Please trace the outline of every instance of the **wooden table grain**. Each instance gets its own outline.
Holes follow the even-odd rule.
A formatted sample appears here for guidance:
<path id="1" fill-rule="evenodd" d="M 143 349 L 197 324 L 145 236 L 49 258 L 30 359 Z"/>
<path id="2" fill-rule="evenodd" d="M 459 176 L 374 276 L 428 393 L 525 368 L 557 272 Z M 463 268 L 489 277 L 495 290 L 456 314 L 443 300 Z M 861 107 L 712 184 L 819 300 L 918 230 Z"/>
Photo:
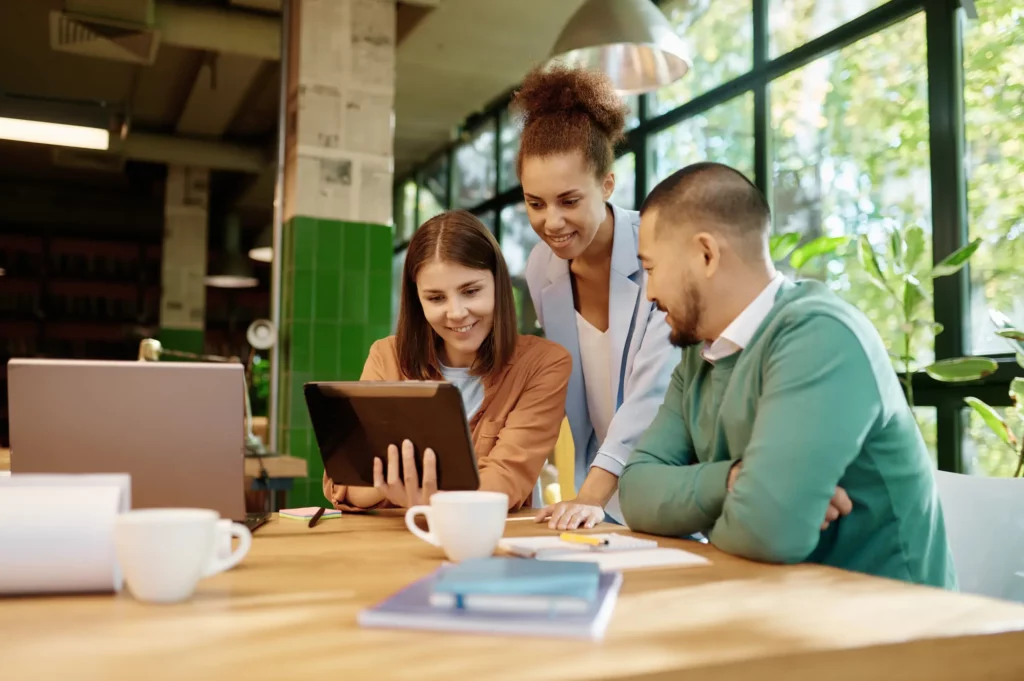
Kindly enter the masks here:
<path id="1" fill-rule="evenodd" d="M 711 566 L 628 572 L 606 639 L 598 642 L 358 628 L 356 614 L 437 567 L 444 558 L 439 550 L 411 536 L 398 514 L 385 512 L 371 516 L 349 514 L 308 529 L 305 523 L 276 518 L 257 531 L 250 554 L 236 570 L 202 581 L 193 600 L 182 604 L 159 606 L 136 603 L 129 594 L 0 599 L 0 676 L 6 681 L 37 679 L 276 679 L 526 680 L 643 679 L 737 679 L 972 679 L 1024 679 L 1024 606 L 927 588 L 816 566 L 767 566 L 728 556 L 705 544 L 661 539 L 661 545 L 678 546 L 710 558 Z M 538 534 L 548 531 L 519 516 L 507 522 L 506 536 Z"/>

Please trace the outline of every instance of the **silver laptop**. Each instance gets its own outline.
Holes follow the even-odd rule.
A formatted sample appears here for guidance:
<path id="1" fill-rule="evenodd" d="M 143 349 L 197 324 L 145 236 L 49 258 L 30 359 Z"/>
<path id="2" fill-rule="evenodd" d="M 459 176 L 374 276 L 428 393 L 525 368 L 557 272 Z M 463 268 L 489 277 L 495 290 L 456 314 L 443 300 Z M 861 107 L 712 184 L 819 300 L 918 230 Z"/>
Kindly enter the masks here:
<path id="1" fill-rule="evenodd" d="M 242 365 L 174 362 L 156 363 L 121 361 L 13 359 L 8 364 L 11 473 L 127 473 L 131 475 L 133 508 L 190 507 L 214 509 L 220 516 L 255 526 L 259 518 L 246 515 L 244 464 L 244 386 Z"/>

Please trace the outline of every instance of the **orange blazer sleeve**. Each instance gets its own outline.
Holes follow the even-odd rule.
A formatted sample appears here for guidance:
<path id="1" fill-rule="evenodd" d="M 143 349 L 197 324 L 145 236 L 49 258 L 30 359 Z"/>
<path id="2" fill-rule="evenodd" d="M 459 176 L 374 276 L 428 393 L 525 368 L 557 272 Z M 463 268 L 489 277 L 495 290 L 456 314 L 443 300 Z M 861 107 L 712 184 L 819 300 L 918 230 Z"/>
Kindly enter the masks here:
<path id="1" fill-rule="evenodd" d="M 357 511 L 380 507 L 386 503 L 383 501 L 364 507 L 354 505 L 346 497 L 349 488 L 344 485 L 336 485 L 324 472 L 322 483 L 325 497 L 331 502 L 335 509 L 345 511 Z M 386 347 L 379 341 L 374 343 L 371 347 L 360 378 L 361 381 L 382 381 L 387 379 L 384 367 L 383 353 L 387 351 Z M 372 497 L 375 490 L 371 488 L 360 488 L 361 493 Z"/>
<path id="2" fill-rule="evenodd" d="M 525 388 L 499 431 L 496 444 L 489 453 L 478 461 L 481 490 L 503 492 L 509 496 L 509 511 L 519 510 L 530 498 L 545 462 L 555 446 L 565 412 L 566 395 L 572 365 L 570 355 L 559 346 L 553 346 L 550 352 L 545 352 L 531 369 Z"/>

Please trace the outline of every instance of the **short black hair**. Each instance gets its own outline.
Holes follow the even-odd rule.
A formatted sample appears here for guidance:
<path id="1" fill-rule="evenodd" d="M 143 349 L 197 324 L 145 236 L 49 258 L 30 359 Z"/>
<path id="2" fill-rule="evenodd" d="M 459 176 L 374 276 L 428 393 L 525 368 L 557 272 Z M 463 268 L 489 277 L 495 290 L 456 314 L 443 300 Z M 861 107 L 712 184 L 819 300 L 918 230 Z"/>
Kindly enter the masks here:
<path id="1" fill-rule="evenodd" d="M 647 196 L 640 209 L 640 215 L 655 209 L 659 212 L 656 232 L 667 226 L 695 220 L 710 222 L 726 228 L 735 236 L 744 241 L 756 239 L 760 242 L 767 237 L 771 223 L 770 209 L 762 192 L 741 172 L 725 164 L 710 162 L 699 162 L 687 166 L 675 172 L 660 182 Z"/>

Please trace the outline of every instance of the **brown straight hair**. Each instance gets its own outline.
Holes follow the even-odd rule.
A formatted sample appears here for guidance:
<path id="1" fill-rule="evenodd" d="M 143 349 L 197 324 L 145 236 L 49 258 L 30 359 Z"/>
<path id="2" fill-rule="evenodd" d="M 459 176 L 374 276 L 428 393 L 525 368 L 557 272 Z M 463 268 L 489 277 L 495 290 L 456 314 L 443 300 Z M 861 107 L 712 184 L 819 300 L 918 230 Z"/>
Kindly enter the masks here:
<path id="1" fill-rule="evenodd" d="M 502 369 L 511 358 L 518 339 L 517 323 L 511 279 L 498 243 L 488 229 L 474 215 L 462 210 L 444 212 L 428 220 L 415 233 L 409 244 L 403 270 L 399 317 L 397 327 L 397 351 L 401 372 L 409 380 L 437 380 L 440 376 L 440 353 L 442 341 L 427 321 L 419 298 L 416 280 L 420 267 L 432 260 L 456 264 L 472 269 L 489 271 L 493 274 L 495 302 L 492 330 L 479 349 L 471 372 L 475 375 L 489 377 Z"/>

